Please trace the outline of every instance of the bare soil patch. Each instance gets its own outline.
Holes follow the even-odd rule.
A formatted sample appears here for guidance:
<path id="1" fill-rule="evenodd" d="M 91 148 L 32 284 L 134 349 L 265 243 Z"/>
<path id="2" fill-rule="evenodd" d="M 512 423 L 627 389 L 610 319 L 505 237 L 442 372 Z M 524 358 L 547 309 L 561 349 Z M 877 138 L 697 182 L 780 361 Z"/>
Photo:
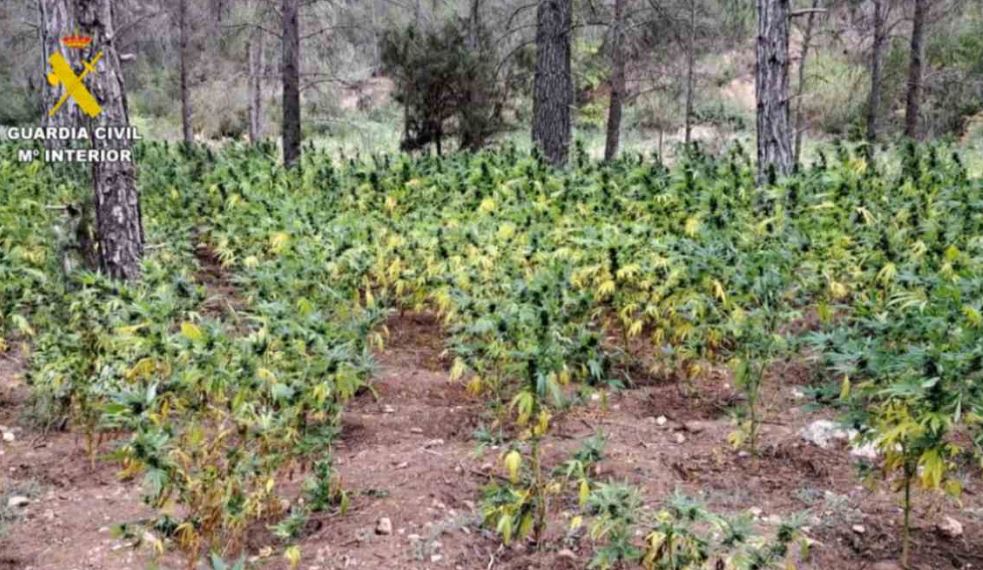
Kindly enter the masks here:
<path id="1" fill-rule="evenodd" d="M 373 391 L 365 391 L 348 405 L 334 453 L 337 470 L 352 503 L 345 515 L 316 515 L 300 543 L 303 570 L 366 569 L 421 569 L 506 570 L 587 568 L 593 547 L 587 537 L 567 537 L 568 520 L 577 510 L 572 498 L 553 501 L 548 537 L 538 548 L 521 542 L 505 548 L 479 524 L 478 500 L 482 486 L 501 471 L 498 448 L 478 453 L 472 434 L 487 413 L 484 401 L 468 395 L 461 384 L 449 381 L 441 326 L 432 315 L 410 313 L 389 319 L 389 344 L 379 356 Z M 900 514 L 897 497 L 884 486 L 871 490 L 860 484 L 854 460 L 843 447 L 824 450 L 802 440 L 797 432 L 813 420 L 830 417 L 829 412 L 809 412 L 798 392 L 809 377 L 807 366 L 794 363 L 771 370 L 763 399 L 767 414 L 757 459 L 734 451 L 725 440 L 732 428 L 730 409 L 741 402 L 725 371 L 714 371 L 693 382 L 692 395 L 670 380 L 648 379 L 599 401 L 590 401 L 558 415 L 552 434 L 543 445 L 550 466 L 568 458 L 586 438 L 601 431 L 607 439 L 604 458 L 594 479 L 626 481 L 639 486 L 653 509 L 675 489 L 703 498 L 715 511 L 729 513 L 754 509 L 762 532 L 774 531 L 775 519 L 807 510 L 811 513 L 809 536 L 815 540 L 811 557 L 798 568 L 820 570 L 891 568 L 875 564 L 897 558 L 900 547 Z M 29 391 L 21 379 L 22 362 L 9 356 L 0 357 L 0 425 L 17 428 L 17 440 L 0 446 L 0 489 L 32 487 L 38 491 L 0 540 L 0 569 L 143 569 L 149 560 L 145 551 L 134 551 L 108 535 L 111 523 L 149 516 L 140 501 L 138 484 L 117 482 L 114 467 L 105 461 L 90 467 L 82 444 L 73 433 L 37 434 L 19 420 Z M 966 473 L 962 504 L 923 492 L 916 496 L 913 569 L 922 570 L 983 568 L 983 487 L 978 470 Z M 962 538 L 941 537 L 934 526 L 945 516 L 955 517 L 965 527 Z M 261 544 L 251 542 L 254 567 L 286 568 L 280 556 L 259 557 Z M 392 534 L 376 533 L 382 517 L 392 522 Z M 284 481 L 286 490 L 300 482 Z"/>
<path id="2" fill-rule="evenodd" d="M 27 496 L 31 502 L 12 513 L 14 518 L 0 532 L 0 569 L 37 570 L 143 568 L 143 554 L 124 547 L 110 535 L 110 527 L 117 522 L 140 519 L 150 515 L 141 502 L 138 487 L 118 482 L 113 464 L 101 460 L 93 464 L 85 450 L 84 440 L 77 434 L 66 432 L 38 432 L 24 421 L 23 413 L 28 403 L 29 389 L 22 377 L 24 366 L 21 356 L 8 354 L 0 355 L 0 423 L 15 434 L 14 441 L 0 443 L 0 497 L 6 502 L 11 495 Z"/>

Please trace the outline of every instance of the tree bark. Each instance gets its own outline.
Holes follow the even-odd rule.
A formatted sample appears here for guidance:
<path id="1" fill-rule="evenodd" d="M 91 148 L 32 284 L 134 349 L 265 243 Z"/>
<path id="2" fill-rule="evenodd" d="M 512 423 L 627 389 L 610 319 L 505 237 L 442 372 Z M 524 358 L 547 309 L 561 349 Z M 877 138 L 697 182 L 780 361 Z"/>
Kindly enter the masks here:
<path id="1" fill-rule="evenodd" d="M 282 38 L 283 42 L 282 65 L 282 105 L 283 109 L 282 126 L 283 163 L 288 167 L 294 166 L 300 158 L 301 148 L 301 115 L 300 92 L 300 49 L 298 11 L 299 5 L 298 0 L 282 0 Z"/>
<path id="2" fill-rule="evenodd" d="M 794 163 L 798 164 L 800 160 L 802 140 L 805 128 L 803 124 L 802 109 L 806 83 L 806 75 L 805 71 L 812 39 L 816 12 L 819 6 L 819 0 L 812 0 L 812 12 L 808 13 L 806 27 L 804 32 L 798 71 L 798 79 L 795 105 L 794 122 L 795 135 L 794 142 Z"/>
<path id="3" fill-rule="evenodd" d="M 41 20 L 42 69 L 47 73 L 49 69 L 49 57 L 54 53 L 60 53 L 73 68 L 78 67 L 78 51 L 61 45 L 61 37 L 74 33 L 76 26 L 69 0 L 39 0 L 38 4 Z M 79 111 L 71 96 L 53 116 L 48 113 L 64 93 L 64 88 L 60 83 L 53 85 L 47 81 L 42 81 L 42 126 L 47 127 L 73 127 L 78 125 L 80 121 Z M 45 140 L 46 148 L 59 148 L 64 146 L 63 141 L 53 140 Z"/>
<path id="4" fill-rule="evenodd" d="M 886 11 L 885 0 L 873 0 L 874 10 L 873 20 L 874 27 L 870 69 L 870 87 L 866 121 L 867 125 L 867 141 L 871 144 L 877 143 L 878 129 L 879 110 L 881 99 L 882 70 L 881 69 L 883 49 L 886 38 L 885 29 Z"/>
<path id="5" fill-rule="evenodd" d="M 625 59 L 623 50 L 624 38 L 624 24 L 623 20 L 624 0 L 614 0 L 614 16 L 611 40 L 611 74 L 609 82 L 610 90 L 609 110 L 607 120 L 604 160 L 611 161 L 616 157 L 619 148 L 623 101 L 625 89 Z"/>
<path id="6" fill-rule="evenodd" d="M 139 195 L 135 183 L 135 169 L 132 162 L 93 162 L 92 173 L 100 270 L 113 279 L 133 280 L 139 277 L 144 244 Z M 129 127 L 128 112 L 120 60 L 114 44 L 115 32 L 113 21 L 113 0 L 72 0 L 80 33 L 92 37 L 92 44 L 81 53 L 86 61 L 91 61 L 100 50 L 103 54 L 87 81 L 89 89 L 102 108 L 102 112 L 94 118 L 88 118 L 91 127 Z M 110 140 L 93 138 L 92 145 L 94 149 L 131 149 L 130 140 Z"/>
<path id="7" fill-rule="evenodd" d="M 221 24 L 223 20 L 224 14 L 226 9 L 226 5 L 224 0 L 212 0 L 210 10 L 213 16 L 216 23 Z"/>
<path id="8" fill-rule="evenodd" d="M 249 98 L 249 114 L 250 118 L 249 131 L 250 141 L 254 143 L 260 140 L 262 136 L 262 80 L 264 64 L 264 32 L 260 30 L 254 30 L 248 43 L 249 59 L 249 83 L 250 87 Z"/>
<path id="9" fill-rule="evenodd" d="M 692 131 L 692 121 L 694 97 L 694 71 L 695 49 L 696 23 L 696 0 L 689 0 L 690 15 L 689 28 L 689 39 L 687 47 L 687 73 L 684 127 L 684 143 L 687 147 L 691 141 Z"/>
<path id="10" fill-rule="evenodd" d="M 789 118 L 789 74 L 788 63 L 789 41 L 789 0 L 757 0 L 756 84 L 757 114 L 756 120 L 758 169 L 757 180 L 760 185 L 769 180 L 769 172 L 773 169 L 775 177 L 787 175 L 792 171 L 793 161 L 792 135 Z"/>
<path id="11" fill-rule="evenodd" d="M 481 0 L 471 0 L 469 15 L 469 29 L 468 40 L 470 49 L 476 51 L 480 48 L 481 18 L 480 19 L 481 5 Z"/>
<path id="12" fill-rule="evenodd" d="M 536 38 L 536 57 L 534 81 L 532 135 L 533 142 L 540 150 L 546 160 L 555 166 L 563 166 L 567 162 L 571 135 L 571 109 L 573 92 L 570 56 L 570 39 L 572 15 L 571 0 L 539 0 L 537 11 Z"/>
<path id="13" fill-rule="evenodd" d="M 928 0 L 914 0 L 914 10 L 913 23 L 910 47 L 910 55 L 907 90 L 905 122 L 905 133 L 908 138 L 917 139 L 919 135 L 919 119 L 922 84 L 923 46 L 924 26 L 926 14 L 928 7 Z"/>
<path id="14" fill-rule="evenodd" d="M 188 145 L 193 144 L 194 140 L 192 125 L 192 114 L 188 81 L 188 54 L 189 34 L 187 16 L 187 0 L 179 0 L 178 5 L 179 44 L 180 58 L 180 87 L 181 109 L 183 141 Z"/>

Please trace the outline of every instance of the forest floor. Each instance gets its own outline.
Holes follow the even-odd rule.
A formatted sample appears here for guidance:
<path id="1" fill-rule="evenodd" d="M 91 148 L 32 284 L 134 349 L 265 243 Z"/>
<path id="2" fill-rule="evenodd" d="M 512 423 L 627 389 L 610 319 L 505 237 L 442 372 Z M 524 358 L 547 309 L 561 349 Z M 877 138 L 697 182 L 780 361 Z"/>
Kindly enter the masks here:
<path id="1" fill-rule="evenodd" d="M 336 468 L 352 502 L 346 515 L 319 515 L 308 524 L 300 544 L 303 570 L 366 569 L 421 569 L 503 570 L 587 568 L 591 555 L 590 538 L 566 532 L 577 505 L 554 501 L 547 536 L 538 549 L 520 540 L 506 548 L 480 524 L 480 488 L 502 473 L 499 448 L 480 450 L 473 431 L 490 416 L 483 400 L 469 396 L 460 383 L 450 381 L 439 321 L 427 314 L 409 314 L 389 319 L 389 344 L 379 356 L 373 391 L 363 392 L 348 406 L 334 454 Z M 544 446 L 549 466 L 559 464 L 596 432 L 604 432 L 607 442 L 595 480 L 628 481 L 643 490 L 647 505 L 656 506 L 676 489 L 703 498 L 716 513 L 755 512 L 761 533 L 773 533 L 777 519 L 810 509 L 808 535 L 814 541 L 809 559 L 798 564 L 799 569 L 891 570 L 901 545 L 899 498 L 884 485 L 872 490 L 862 486 L 849 450 L 842 442 L 825 450 L 803 440 L 798 431 L 815 420 L 832 417 L 828 411 L 808 411 L 800 394 L 809 376 L 803 365 L 789 365 L 769 373 L 765 397 L 768 422 L 763 427 L 758 458 L 733 451 L 725 437 L 733 429 L 728 410 L 740 399 L 723 372 L 710 372 L 687 397 L 677 384 L 650 380 L 560 413 Z M 149 567 L 149 549 L 135 550 L 109 533 L 113 523 L 138 520 L 152 514 L 141 502 L 139 482 L 121 482 L 111 461 L 89 462 L 83 441 L 72 432 L 37 432 L 25 421 L 29 390 L 23 381 L 23 360 L 12 351 L 0 356 L 0 424 L 14 439 L 0 444 L 0 570 L 132 569 Z M 914 569 L 929 570 L 983 568 L 983 485 L 978 473 L 965 477 L 962 505 L 934 494 L 916 494 L 913 539 Z M 249 557 L 257 568 L 286 568 L 266 534 L 266 541 L 249 545 Z M 949 538 L 936 528 L 947 517 L 959 520 L 963 535 Z M 182 568 L 181 560 L 170 554 L 159 563 L 163 568 Z M 299 487 L 300 476 L 282 483 L 288 494 Z M 391 533 L 378 526 L 381 518 L 391 521 Z M 100 453 L 110 452 L 113 442 L 102 442 Z"/>

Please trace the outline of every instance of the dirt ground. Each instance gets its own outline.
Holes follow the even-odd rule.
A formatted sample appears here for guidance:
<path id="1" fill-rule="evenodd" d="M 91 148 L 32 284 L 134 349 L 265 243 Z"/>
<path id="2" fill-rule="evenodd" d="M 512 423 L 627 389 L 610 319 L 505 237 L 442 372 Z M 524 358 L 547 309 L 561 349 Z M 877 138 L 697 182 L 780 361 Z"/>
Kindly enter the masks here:
<path id="1" fill-rule="evenodd" d="M 449 382 L 439 322 L 426 314 L 392 318 L 388 348 L 380 355 L 374 395 L 367 391 L 349 405 L 333 456 L 352 505 L 345 515 L 320 515 L 310 522 L 300 545 L 303 570 L 366 569 L 423 569 L 502 570 L 587 568 L 591 554 L 591 539 L 565 536 L 576 504 L 555 501 L 547 539 L 535 549 L 522 541 L 505 548 L 482 526 L 476 505 L 482 485 L 501 472 L 498 449 L 479 450 L 473 432 L 488 415 L 484 402 L 468 395 L 460 383 Z M 860 484 L 854 460 L 843 445 L 822 449 L 801 439 L 799 429 L 829 412 L 806 410 L 800 391 L 807 375 L 793 366 L 778 366 L 769 377 L 765 399 L 768 411 L 757 459 L 734 451 L 725 439 L 733 427 L 727 410 L 739 399 L 723 373 L 711 373 L 694 387 L 699 397 L 685 395 L 675 383 L 650 381 L 560 414 L 544 447 L 552 465 L 568 457 L 584 439 L 601 430 L 607 437 L 605 456 L 594 479 L 627 481 L 643 488 L 647 505 L 655 506 L 676 488 L 705 500 L 715 511 L 729 513 L 754 509 L 762 532 L 774 530 L 775 516 L 786 517 L 809 509 L 810 559 L 798 562 L 800 570 L 891 570 L 900 550 L 900 511 L 897 498 L 884 484 L 872 491 Z M 148 517 L 137 483 L 121 483 L 111 462 L 88 463 L 82 442 L 72 432 L 37 433 L 23 420 L 29 389 L 23 384 L 21 359 L 10 353 L 0 356 L 0 422 L 15 438 L 0 443 L 0 523 L 0 570 L 132 569 L 150 566 L 149 552 L 133 549 L 110 535 L 111 524 Z M 926 570 L 983 568 L 983 479 L 979 470 L 965 472 L 962 502 L 922 492 L 916 496 L 913 569 Z M 286 568 L 284 560 L 256 545 L 249 554 L 255 568 Z M 935 527 L 948 515 L 963 524 L 963 536 L 946 539 Z M 392 521 L 392 534 L 377 534 L 376 527 L 383 516 Z M 162 568 L 181 568 L 180 559 L 168 557 L 158 563 Z M 12 496 L 27 496 L 26 507 L 6 507 Z M 284 481 L 284 489 L 296 488 L 297 481 Z"/>

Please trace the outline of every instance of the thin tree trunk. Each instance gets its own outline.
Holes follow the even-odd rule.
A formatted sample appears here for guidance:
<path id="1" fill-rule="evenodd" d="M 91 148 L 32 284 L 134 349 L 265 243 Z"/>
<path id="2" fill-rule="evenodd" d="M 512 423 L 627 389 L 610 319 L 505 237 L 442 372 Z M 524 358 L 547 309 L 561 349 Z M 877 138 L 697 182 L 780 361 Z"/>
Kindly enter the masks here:
<path id="1" fill-rule="evenodd" d="M 798 70 L 798 79 L 795 105 L 794 122 L 795 135 L 794 150 L 794 160 L 796 164 L 800 162 L 802 141 L 805 128 L 802 113 L 802 108 L 806 83 L 806 67 L 813 34 L 814 21 L 819 4 L 819 0 L 812 0 L 812 11 L 808 14 L 806 26 L 804 33 Z"/>
<path id="2" fill-rule="evenodd" d="M 619 148 L 623 101 L 625 89 L 625 63 L 623 50 L 624 38 L 623 12 L 624 8 L 624 0 L 614 0 L 614 18 L 611 41 L 611 66 L 609 110 L 608 114 L 604 157 L 606 161 L 611 161 L 616 157 Z"/>
<path id="3" fill-rule="evenodd" d="M 910 47 L 910 56 L 906 104 L 905 127 L 905 133 L 908 138 L 916 139 L 919 135 L 919 118 L 922 81 L 923 47 L 924 25 L 926 13 L 928 9 L 928 0 L 914 0 L 915 7 Z"/>
<path id="4" fill-rule="evenodd" d="M 189 34 L 187 16 L 187 0 L 179 0 L 178 11 L 180 66 L 180 87 L 181 109 L 183 141 L 190 146 L 194 141 L 192 125 L 192 114 L 188 81 L 188 52 Z"/>
<path id="5" fill-rule="evenodd" d="M 371 29 L 375 33 L 379 33 L 380 27 L 378 13 L 378 7 L 376 2 L 370 2 L 369 4 L 371 12 Z M 380 46 L 378 41 L 370 42 L 372 47 L 373 52 L 372 61 L 379 62 L 381 58 L 380 55 Z M 377 70 L 373 70 L 372 75 L 375 76 Z"/>
<path id="6" fill-rule="evenodd" d="M 556 166 L 561 166 L 567 163 L 571 136 L 571 111 L 573 90 L 570 57 L 570 38 L 572 13 L 571 0 L 540 0 L 537 9 L 536 42 L 536 59 L 534 80 L 532 138 L 533 142 L 540 150 L 547 161 Z"/>
<path id="7" fill-rule="evenodd" d="M 282 82 L 282 105 L 283 109 L 282 132 L 283 157 L 285 166 L 290 167 L 296 164 L 299 159 L 301 151 L 301 116 L 300 93 L 300 51 L 298 9 L 298 0 L 282 0 L 282 37 L 283 41 Z"/>
<path id="8" fill-rule="evenodd" d="M 73 33 L 76 27 L 69 0 L 39 0 L 38 4 L 41 21 L 42 68 L 46 75 L 50 69 L 49 58 L 55 53 L 60 53 L 73 68 L 78 66 L 78 51 L 64 46 L 61 42 L 62 37 Z M 57 112 L 49 114 L 64 93 L 64 87 L 59 83 L 53 84 L 47 80 L 42 82 L 42 124 L 46 127 L 73 127 L 78 125 L 80 120 L 79 111 L 73 98 L 69 97 Z M 44 141 L 47 148 L 58 148 L 64 146 L 64 142 L 52 139 Z"/>
<path id="9" fill-rule="evenodd" d="M 874 10 L 874 31 L 870 69 L 870 88 L 866 121 L 867 125 L 867 139 L 870 144 L 877 143 L 879 110 L 881 99 L 882 72 L 881 68 L 884 44 L 886 39 L 885 34 L 885 27 L 886 13 L 885 0 L 873 0 Z"/>
<path id="10" fill-rule="evenodd" d="M 249 58 L 249 83 L 250 87 L 249 100 L 250 128 L 249 133 L 250 141 L 254 143 L 260 140 L 262 136 L 262 79 L 264 63 L 264 33 L 260 30 L 254 30 L 248 44 Z"/>
<path id="11" fill-rule="evenodd" d="M 479 49 L 480 45 L 481 20 L 480 17 L 480 6 L 481 0 L 471 0 L 469 20 L 469 32 L 468 36 L 469 48 L 475 51 Z"/>
<path id="12" fill-rule="evenodd" d="M 684 142 L 687 147 L 691 141 L 692 131 L 692 122 L 694 98 L 694 70 L 695 48 L 696 24 L 696 0 L 689 0 L 690 11 L 689 32 L 689 40 L 687 48 L 687 80 L 686 85 Z"/>
<path id="13" fill-rule="evenodd" d="M 100 270 L 111 278 L 129 280 L 139 278 L 144 242 L 139 196 L 136 186 L 135 168 L 131 161 L 114 162 L 93 162 L 92 173 L 95 200 L 96 230 L 99 247 Z M 73 0 L 75 15 L 80 32 L 91 37 L 93 41 L 82 53 L 86 61 L 92 61 L 101 50 L 102 55 L 88 81 L 89 89 L 102 108 L 102 112 L 89 120 L 90 127 L 128 127 L 129 123 L 125 89 L 119 57 L 113 42 L 116 38 L 113 20 L 113 0 Z M 131 150 L 130 140 L 93 139 L 93 148 L 97 150 L 110 149 Z"/>
<path id="14" fill-rule="evenodd" d="M 789 113 L 789 75 L 788 62 L 789 40 L 789 0 L 757 0 L 756 84 L 757 114 L 756 120 L 758 169 L 757 180 L 760 185 L 769 180 L 769 173 L 773 170 L 775 177 L 787 175 L 791 172 L 793 164 L 793 144 Z"/>
<path id="15" fill-rule="evenodd" d="M 211 11 L 216 23 L 221 24 L 222 22 L 225 10 L 225 2 L 222 0 L 213 0 L 211 3 Z"/>

